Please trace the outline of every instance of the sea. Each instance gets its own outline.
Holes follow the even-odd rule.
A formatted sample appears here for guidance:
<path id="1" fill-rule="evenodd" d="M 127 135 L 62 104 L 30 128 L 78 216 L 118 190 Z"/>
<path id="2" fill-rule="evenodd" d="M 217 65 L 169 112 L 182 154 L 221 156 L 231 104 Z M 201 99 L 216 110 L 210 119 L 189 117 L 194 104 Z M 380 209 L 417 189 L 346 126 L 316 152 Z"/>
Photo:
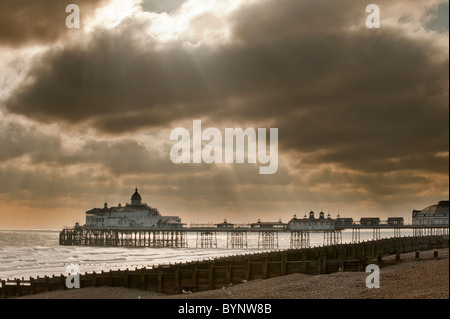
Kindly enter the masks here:
<path id="1" fill-rule="evenodd" d="M 269 250 L 258 249 L 258 233 L 248 233 L 248 248 L 242 249 L 227 249 L 226 245 L 227 241 L 226 234 L 217 232 L 217 248 L 196 248 L 196 233 L 188 233 L 187 237 L 188 247 L 184 248 L 142 248 L 62 246 L 59 245 L 59 230 L 22 230 L 0 229 L 0 280 L 25 278 L 24 279 L 63 274 L 67 276 L 66 267 L 71 264 L 78 265 L 81 273 L 97 271 L 95 272 L 123 269 L 132 269 L 167 264 L 209 259 L 224 256 L 248 254 L 260 252 Z M 278 250 L 290 249 L 290 233 L 278 233 Z M 323 234 L 313 232 L 310 236 L 311 247 L 321 246 L 324 244 Z M 369 230 L 361 230 L 360 237 L 361 241 L 373 240 L 373 232 Z M 352 231 L 343 231 L 342 237 L 343 243 L 350 243 L 352 238 Z M 393 231 L 383 229 L 380 234 L 382 238 L 394 237 Z M 406 230 L 402 230 L 402 236 L 411 236 L 413 232 Z"/>

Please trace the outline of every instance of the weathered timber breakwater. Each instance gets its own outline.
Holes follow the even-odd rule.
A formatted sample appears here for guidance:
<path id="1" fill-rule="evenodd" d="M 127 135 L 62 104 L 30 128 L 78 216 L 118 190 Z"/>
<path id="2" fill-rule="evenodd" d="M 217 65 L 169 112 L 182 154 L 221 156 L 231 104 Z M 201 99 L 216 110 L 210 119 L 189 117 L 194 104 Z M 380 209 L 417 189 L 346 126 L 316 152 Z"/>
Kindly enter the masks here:
<path id="1" fill-rule="evenodd" d="M 160 265 L 147 268 L 80 274 L 80 281 L 81 287 L 99 287 L 103 286 L 132 288 L 168 294 L 179 294 L 184 289 L 194 292 L 215 289 L 229 285 L 257 279 L 264 279 L 296 273 L 301 273 L 311 275 L 326 274 L 341 271 L 364 271 L 368 264 L 376 263 L 381 266 L 391 263 L 400 263 L 400 253 L 417 252 L 415 257 L 419 258 L 420 251 L 444 248 L 449 248 L 449 239 L 448 235 L 431 236 L 390 238 L 351 244 L 345 244 L 311 248 L 286 250 L 233 256 L 207 260 L 167 265 Z M 27 280 L 3 281 L 0 290 L 0 298 L 7 298 L 67 289 L 65 285 L 66 277 L 62 275 L 42 278 L 31 278 Z M 391 255 L 396 255 L 395 259 L 387 261 L 382 258 Z"/>

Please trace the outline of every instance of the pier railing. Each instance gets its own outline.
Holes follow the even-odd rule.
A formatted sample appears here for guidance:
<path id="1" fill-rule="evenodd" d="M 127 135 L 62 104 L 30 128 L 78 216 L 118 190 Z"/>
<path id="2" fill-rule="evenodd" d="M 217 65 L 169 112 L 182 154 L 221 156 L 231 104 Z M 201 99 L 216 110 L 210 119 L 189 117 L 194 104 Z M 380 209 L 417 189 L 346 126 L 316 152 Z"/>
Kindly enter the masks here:
<path id="1" fill-rule="evenodd" d="M 115 271 L 85 273 L 80 275 L 80 282 L 81 288 L 107 286 L 132 288 L 168 294 L 180 294 L 183 290 L 195 292 L 221 288 L 229 285 L 257 279 L 264 279 L 296 273 L 301 273 L 311 275 L 326 274 L 341 271 L 364 271 L 368 264 L 376 263 L 381 267 L 389 264 L 401 262 L 400 254 L 405 253 L 416 252 L 416 259 L 420 258 L 420 251 L 448 248 L 449 244 L 449 235 L 435 235 L 430 236 L 391 238 L 369 241 L 358 243 L 299 249 L 293 249 L 216 258 L 212 260 L 195 261 L 166 265 L 156 265 L 132 270 L 128 269 Z M 0 298 L 8 298 L 59 290 L 67 289 L 65 283 L 66 277 L 62 275 L 53 277 L 7 280 L 1 280 Z M 383 257 L 396 255 L 395 259 L 383 259 Z"/>

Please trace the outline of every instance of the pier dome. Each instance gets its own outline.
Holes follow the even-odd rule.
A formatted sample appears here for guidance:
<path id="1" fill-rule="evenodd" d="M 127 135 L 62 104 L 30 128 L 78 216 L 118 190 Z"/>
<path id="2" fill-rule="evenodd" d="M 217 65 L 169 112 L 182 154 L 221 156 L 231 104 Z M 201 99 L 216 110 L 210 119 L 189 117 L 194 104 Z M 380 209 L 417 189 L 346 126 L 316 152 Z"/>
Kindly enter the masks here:
<path id="1" fill-rule="evenodd" d="M 138 194 L 138 189 L 136 188 L 134 193 L 131 198 L 131 204 L 134 205 L 141 205 L 142 198 L 141 197 L 139 193 Z"/>
<path id="2" fill-rule="evenodd" d="M 413 225 L 449 225 L 449 200 L 444 200 L 432 205 L 427 207 L 421 210 L 413 210 L 412 215 L 412 221 Z"/>
<path id="3" fill-rule="evenodd" d="M 448 216 L 449 214 L 449 201 L 441 201 L 434 205 L 429 206 L 422 210 L 420 214 L 423 216 Z"/>

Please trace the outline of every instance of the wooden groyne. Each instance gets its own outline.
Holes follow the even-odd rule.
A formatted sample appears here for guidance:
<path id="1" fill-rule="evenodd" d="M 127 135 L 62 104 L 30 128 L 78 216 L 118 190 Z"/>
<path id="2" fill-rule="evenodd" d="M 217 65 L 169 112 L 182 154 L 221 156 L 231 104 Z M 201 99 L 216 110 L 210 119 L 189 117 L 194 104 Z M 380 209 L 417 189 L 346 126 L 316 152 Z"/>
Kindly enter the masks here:
<path id="1" fill-rule="evenodd" d="M 296 273 L 301 273 L 311 275 L 326 274 L 341 271 L 364 271 L 368 264 L 376 263 L 381 267 L 387 264 L 400 262 L 400 254 L 405 253 L 416 252 L 416 259 L 421 251 L 443 248 L 449 248 L 449 235 L 436 235 L 432 236 L 390 238 L 351 244 L 344 244 L 313 248 L 295 249 L 231 256 L 207 260 L 166 265 L 160 265 L 141 269 L 86 273 L 80 275 L 80 287 L 99 287 L 103 286 L 132 288 L 168 294 L 180 294 L 183 289 L 195 292 L 221 288 L 230 284 L 234 284 L 257 279 L 264 279 Z M 40 278 L 31 278 L 27 280 L 1 281 L 0 298 L 9 298 L 57 290 L 66 290 L 65 275 Z M 382 258 L 391 255 L 396 255 L 395 259 L 388 261 Z"/>

